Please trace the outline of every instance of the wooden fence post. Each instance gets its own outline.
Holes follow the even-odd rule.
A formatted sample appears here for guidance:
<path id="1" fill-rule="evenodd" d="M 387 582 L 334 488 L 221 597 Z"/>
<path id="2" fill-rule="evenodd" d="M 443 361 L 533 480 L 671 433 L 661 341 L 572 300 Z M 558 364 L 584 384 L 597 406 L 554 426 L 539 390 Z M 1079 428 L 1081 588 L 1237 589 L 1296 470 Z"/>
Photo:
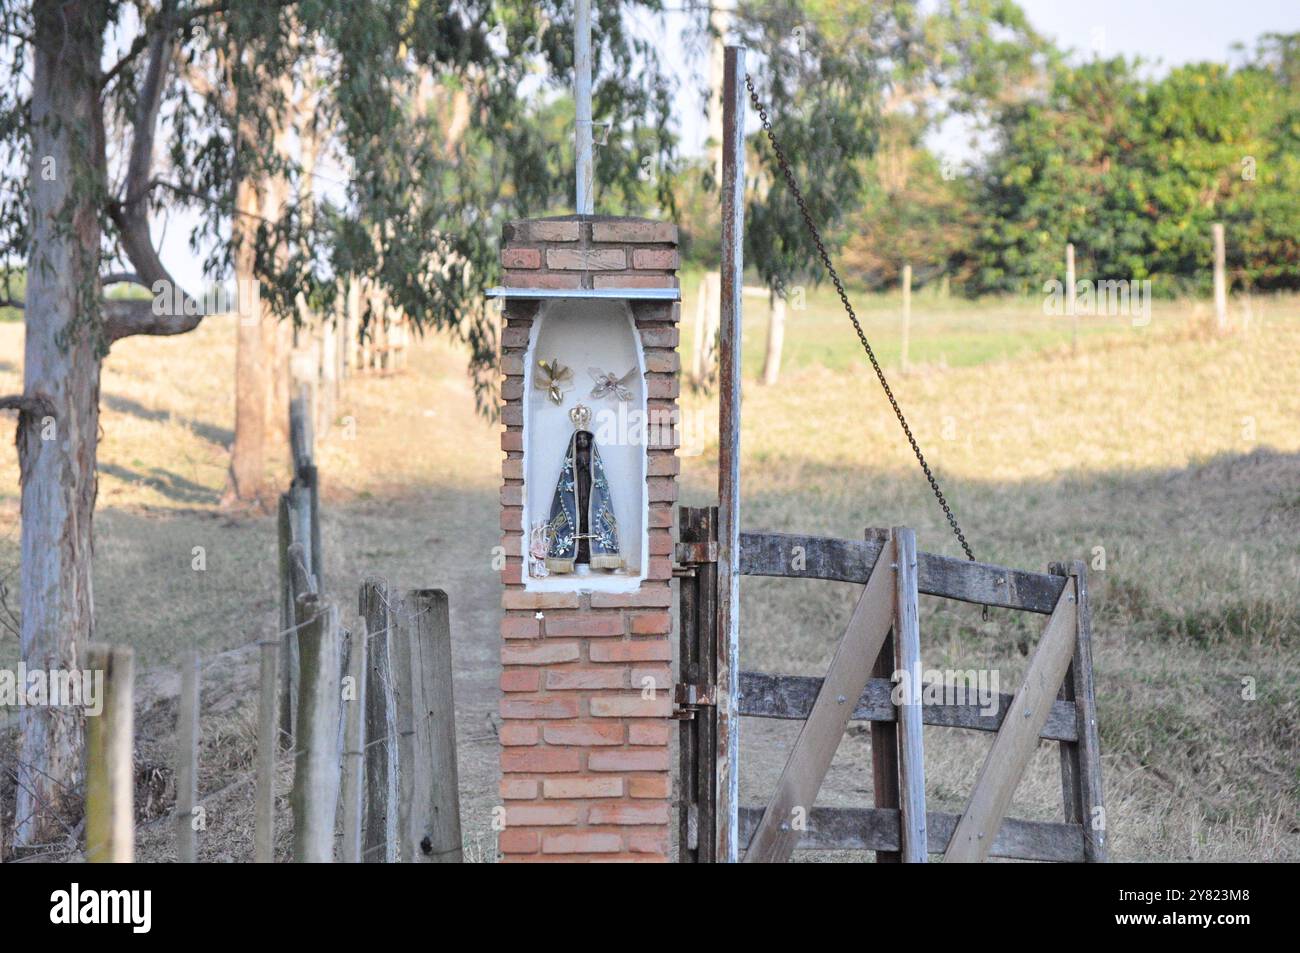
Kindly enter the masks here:
<path id="1" fill-rule="evenodd" d="M 1225 332 L 1228 327 L 1226 280 L 1225 269 L 1226 263 L 1225 232 L 1223 223 L 1214 223 L 1212 227 L 1213 245 L 1213 281 L 1216 328 L 1219 332 Z"/>
<path id="2" fill-rule="evenodd" d="M 130 863 L 134 860 L 133 782 L 133 651 L 129 648 L 94 644 L 87 648 L 87 664 L 92 673 L 102 673 L 102 712 L 96 717 L 88 718 L 86 732 L 85 830 L 87 862 Z"/>
<path id="3" fill-rule="evenodd" d="M 396 862 L 399 843 L 397 821 L 397 732 L 389 649 L 392 627 L 392 616 L 387 583 L 383 579 L 373 578 L 365 581 L 360 591 L 359 612 L 364 620 L 368 646 L 365 735 L 367 739 L 365 770 L 367 812 L 363 846 L 363 861 L 368 862 Z"/>
<path id="4" fill-rule="evenodd" d="M 901 365 L 906 372 L 910 363 L 910 328 L 911 306 L 912 276 L 912 265 L 908 263 L 903 265 L 901 280 L 902 306 L 902 332 Z"/>
<path id="5" fill-rule="evenodd" d="M 897 713 L 898 748 L 900 755 L 899 768 L 901 861 L 908 863 L 927 863 L 928 845 L 923 754 L 919 606 L 917 551 L 914 530 L 897 526 L 893 531 L 895 571 L 895 600 L 893 624 L 895 649 L 894 665 L 906 681 L 906 693 Z"/>
<path id="6" fill-rule="evenodd" d="M 364 783 L 364 762 L 366 751 L 366 728 L 368 666 L 367 661 L 369 637 L 367 628 L 363 620 L 360 630 L 352 641 L 349 656 L 348 675 L 351 680 L 352 697 L 347 700 L 343 754 L 342 798 L 343 806 L 343 829 L 342 862 L 347 863 L 360 863 L 363 857 L 362 846 L 365 798 Z"/>
<path id="7" fill-rule="evenodd" d="M 1075 250 L 1073 243 L 1066 243 L 1066 313 L 1071 317 L 1072 351 L 1077 353 L 1078 349 L 1079 327 L 1079 317 L 1077 312 L 1076 293 Z"/>
<path id="8" fill-rule="evenodd" d="M 772 290 L 770 294 L 770 307 L 769 322 L 763 381 L 766 386 L 773 386 L 778 382 L 783 348 L 784 329 L 786 318 L 786 300 L 783 294 Z"/>
<path id="9" fill-rule="evenodd" d="M 290 638 L 287 632 L 280 640 L 265 640 L 260 643 L 260 662 L 257 767 L 255 795 L 255 863 L 274 863 L 274 822 L 278 745 L 277 740 L 278 726 L 277 697 L 279 677 L 277 670 L 283 642 Z"/>
<path id="10" fill-rule="evenodd" d="M 406 593 L 398 613 L 392 657 L 399 735 L 398 753 L 399 801 L 400 860 L 404 862 L 462 862 L 462 851 L 452 677 L 452 662 L 448 599 L 442 590 L 413 590 Z"/>
<path id="11" fill-rule="evenodd" d="M 318 595 L 309 593 L 298 596 L 299 614 L 304 620 L 299 632 L 299 653 L 302 682 L 299 697 L 298 736 L 296 740 L 295 774 L 291 800 L 294 822 L 294 862 L 320 863 L 332 861 L 339 780 L 337 752 L 337 732 L 340 699 L 339 672 L 339 633 L 337 608 L 329 604 L 321 604 Z"/>
<path id="12" fill-rule="evenodd" d="M 176 784 L 176 802 L 175 817 L 178 861 L 182 863 L 194 863 L 196 859 L 194 820 L 197 792 L 199 740 L 200 660 L 198 652 L 185 652 L 182 663 L 179 719 L 177 739 Z"/>
<path id="13" fill-rule="evenodd" d="M 296 600 L 289 551 L 293 543 L 293 515 L 291 494 L 282 494 L 279 501 L 278 520 L 278 546 L 281 599 L 280 629 L 281 639 L 278 649 L 280 653 L 280 744 L 286 748 L 292 747 L 297 694 L 297 634 L 294 628 L 296 617 Z"/>

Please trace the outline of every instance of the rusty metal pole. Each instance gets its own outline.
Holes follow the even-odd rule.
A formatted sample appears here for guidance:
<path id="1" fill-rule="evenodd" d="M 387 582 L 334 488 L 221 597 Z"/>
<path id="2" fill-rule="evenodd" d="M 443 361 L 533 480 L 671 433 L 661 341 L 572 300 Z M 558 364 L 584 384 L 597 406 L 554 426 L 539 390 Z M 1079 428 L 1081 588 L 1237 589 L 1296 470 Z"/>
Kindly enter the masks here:
<path id="1" fill-rule="evenodd" d="M 745 85 L 744 48 L 730 45 L 725 50 L 723 104 L 722 246 L 719 387 L 720 450 L 719 455 L 718 658 L 717 820 L 718 826 L 717 860 L 725 863 L 738 861 L 739 653 L 738 649 L 741 380 L 741 343 L 743 272 L 744 198 L 744 107 Z"/>

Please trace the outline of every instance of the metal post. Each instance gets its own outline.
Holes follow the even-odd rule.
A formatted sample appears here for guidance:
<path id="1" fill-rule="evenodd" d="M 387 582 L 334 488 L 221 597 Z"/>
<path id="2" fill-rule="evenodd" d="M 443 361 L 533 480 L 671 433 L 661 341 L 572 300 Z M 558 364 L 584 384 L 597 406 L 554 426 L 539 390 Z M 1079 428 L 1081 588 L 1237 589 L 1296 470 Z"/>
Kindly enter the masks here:
<path id="1" fill-rule="evenodd" d="M 725 51 L 723 106 L 722 246 L 719 387 L 720 441 L 719 470 L 718 647 L 718 748 L 717 752 L 718 832 L 717 858 L 721 863 L 738 861 L 739 654 L 738 650 L 741 373 L 741 335 L 743 282 L 744 178 L 744 116 L 745 76 L 743 47 L 728 46 Z"/>
<path id="2" fill-rule="evenodd" d="M 592 92 L 591 23 L 590 0 L 575 0 L 574 38 L 575 62 L 575 119 L 576 195 L 576 212 L 581 215 L 593 214 Z"/>

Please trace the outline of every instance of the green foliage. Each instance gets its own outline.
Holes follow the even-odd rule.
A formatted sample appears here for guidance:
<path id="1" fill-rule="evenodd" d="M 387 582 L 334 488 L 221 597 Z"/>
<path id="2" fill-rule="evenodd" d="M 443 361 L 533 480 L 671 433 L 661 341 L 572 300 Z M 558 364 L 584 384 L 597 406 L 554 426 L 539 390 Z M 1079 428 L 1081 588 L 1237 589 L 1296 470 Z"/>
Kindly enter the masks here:
<path id="1" fill-rule="evenodd" d="M 1194 64 L 1175 69 L 1157 80 L 1143 76 L 1139 63 L 1118 58 L 1052 70 L 1046 95 L 1007 105 L 996 117 L 997 147 L 979 181 L 979 246 L 974 250 L 975 290 L 1028 290 L 1061 273 L 1065 242 L 1075 243 L 1079 278 L 1151 279 L 1156 293 L 1208 290 L 1212 223 L 1224 221 L 1228 235 L 1228 267 L 1234 283 L 1251 289 L 1294 288 L 1300 280 L 1300 161 L 1296 149 L 1300 126 L 1300 89 L 1293 83 L 1295 37 L 1266 40 L 1256 61 L 1234 71 L 1217 64 Z"/>

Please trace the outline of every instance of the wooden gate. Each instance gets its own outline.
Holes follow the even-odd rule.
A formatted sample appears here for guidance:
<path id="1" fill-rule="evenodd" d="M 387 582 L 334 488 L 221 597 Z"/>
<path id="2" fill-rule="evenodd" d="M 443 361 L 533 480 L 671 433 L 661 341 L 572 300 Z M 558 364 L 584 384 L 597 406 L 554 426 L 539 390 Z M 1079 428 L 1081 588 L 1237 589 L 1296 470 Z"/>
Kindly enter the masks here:
<path id="1" fill-rule="evenodd" d="M 680 735 L 679 851 L 682 862 L 710 862 L 728 857 L 725 845 L 733 842 L 746 861 L 787 861 L 795 849 L 872 849 L 880 861 L 925 862 L 928 853 L 943 853 L 945 861 L 981 861 L 991 857 L 1070 862 L 1106 860 L 1107 846 L 1092 670 L 1085 566 L 1052 564 L 1048 573 L 1026 572 L 917 551 L 911 530 L 868 530 L 864 541 L 810 536 L 740 533 L 737 572 L 741 575 L 797 577 L 859 583 L 864 587 L 825 678 L 739 671 L 735 698 L 725 698 L 728 647 L 720 636 L 719 509 L 681 507 L 677 555 L 681 620 L 680 682 L 676 688 Z M 919 594 L 1046 615 L 1048 619 L 1019 691 L 998 696 L 995 713 L 977 703 L 920 705 L 921 651 L 917 606 Z M 735 749 L 737 719 L 719 716 L 728 703 L 737 715 L 805 721 L 777 787 L 765 807 L 734 805 L 734 759 L 729 769 L 725 752 Z M 921 724 L 997 733 L 963 813 L 930 812 L 926 809 Z M 871 808 L 817 808 L 813 804 L 849 720 L 870 721 L 875 803 Z M 1005 818 L 1011 798 L 1040 738 L 1059 743 L 1065 820 L 1046 822 Z M 896 706 L 892 698 L 894 672 L 904 673 L 910 690 Z"/>

